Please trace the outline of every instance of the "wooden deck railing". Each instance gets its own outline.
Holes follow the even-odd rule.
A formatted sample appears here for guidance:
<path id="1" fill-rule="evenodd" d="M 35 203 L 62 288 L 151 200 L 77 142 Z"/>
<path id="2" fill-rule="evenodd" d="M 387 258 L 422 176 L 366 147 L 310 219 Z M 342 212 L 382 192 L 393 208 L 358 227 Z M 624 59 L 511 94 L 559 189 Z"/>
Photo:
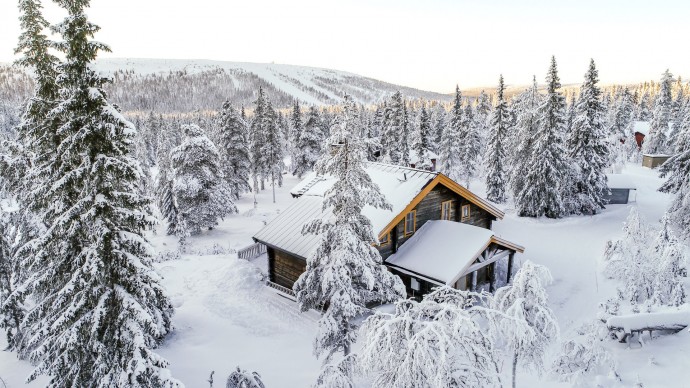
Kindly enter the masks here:
<path id="1" fill-rule="evenodd" d="M 265 254 L 267 250 L 266 245 L 260 243 L 256 243 L 241 249 L 237 253 L 239 259 L 250 260 L 260 256 L 260 255 Z"/>
<path id="2" fill-rule="evenodd" d="M 267 280 L 266 283 L 267 286 L 276 290 L 293 298 L 297 297 L 296 296 L 293 290 Z"/>

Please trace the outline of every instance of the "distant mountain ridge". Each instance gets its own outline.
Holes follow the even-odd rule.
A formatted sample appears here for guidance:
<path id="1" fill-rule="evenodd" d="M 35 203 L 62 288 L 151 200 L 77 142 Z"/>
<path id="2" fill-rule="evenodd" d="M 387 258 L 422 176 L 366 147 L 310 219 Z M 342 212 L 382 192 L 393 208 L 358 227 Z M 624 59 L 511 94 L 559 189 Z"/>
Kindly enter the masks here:
<path id="1" fill-rule="evenodd" d="M 291 106 L 295 99 L 307 105 L 331 105 L 340 103 L 345 94 L 351 95 L 356 102 L 367 105 L 381 102 L 390 97 L 395 91 L 400 90 L 406 98 L 444 101 L 450 101 L 452 96 L 392 84 L 344 71 L 292 65 L 201 60 L 147 59 L 123 59 L 98 59 L 95 64 L 96 69 L 113 77 L 115 82 L 108 89 L 111 99 L 118 102 L 124 110 L 189 111 L 217 109 L 226 98 L 239 106 L 248 106 L 255 100 L 259 87 L 263 87 L 275 106 L 281 108 Z"/>

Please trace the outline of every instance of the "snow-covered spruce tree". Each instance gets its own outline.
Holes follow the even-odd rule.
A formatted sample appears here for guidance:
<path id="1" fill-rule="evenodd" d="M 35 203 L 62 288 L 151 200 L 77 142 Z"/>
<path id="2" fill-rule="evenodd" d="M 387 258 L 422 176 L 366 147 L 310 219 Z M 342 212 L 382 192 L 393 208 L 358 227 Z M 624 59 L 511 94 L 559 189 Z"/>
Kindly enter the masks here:
<path id="1" fill-rule="evenodd" d="M 643 145 L 643 151 L 648 154 L 669 153 L 671 144 L 668 144 L 668 138 L 667 134 L 671 118 L 673 100 L 672 95 L 672 86 L 673 78 L 668 69 L 662 75 L 659 92 L 656 98 L 651 120 L 649 133 L 645 138 Z"/>
<path id="2" fill-rule="evenodd" d="M 685 236 L 690 236 L 690 109 L 687 109 L 683 120 L 679 128 L 675 128 L 679 133 L 677 139 L 674 155 L 661 166 L 661 176 L 667 178 L 666 182 L 661 187 L 659 191 L 676 194 L 668 212 L 684 233 Z"/>
<path id="3" fill-rule="evenodd" d="M 497 203 L 503 203 L 507 200 L 505 191 L 507 185 L 506 172 L 506 149 L 505 151 L 509 128 L 508 126 L 510 121 L 507 103 L 504 98 L 504 94 L 505 86 L 502 74 L 499 79 L 499 83 L 497 91 L 497 104 L 491 115 L 490 120 L 487 146 L 484 157 L 484 161 L 486 168 L 486 183 L 487 199 Z"/>
<path id="4" fill-rule="evenodd" d="M 46 120 L 48 112 L 55 107 L 56 102 L 59 98 L 58 93 L 58 87 L 56 83 L 58 58 L 49 52 L 54 42 L 49 40 L 44 31 L 50 26 L 41 13 L 42 6 L 40 0 L 19 0 L 21 34 L 15 54 L 23 53 L 23 57 L 18 60 L 17 64 L 32 70 L 34 74 L 35 87 L 33 96 L 28 100 L 18 131 L 20 141 L 24 143 L 39 163 L 45 162 L 50 156 L 59 142 L 56 127 Z"/>
<path id="5" fill-rule="evenodd" d="M 293 164 L 293 174 L 301 178 L 304 174 L 313 169 L 315 164 L 321 156 L 324 140 L 323 130 L 321 128 L 320 120 L 318 111 L 315 106 L 311 106 L 309 112 L 307 120 L 302 130 L 296 145 L 296 159 Z"/>
<path id="6" fill-rule="evenodd" d="M 399 278 L 386 270 L 379 253 L 373 245 L 376 239 L 370 220 L 362 214 L 363 207 L 367 205 L 377 208 L 390 209 L 389 205 L 364 169 L 365 153 L 365 143 L 354 134 L 354 106 L 348 96 L 345 101 L 344 110 L 333 128 L 327 143 L 331 148 L 316 165 L 317 173 L 334 177 L 338 180 L 325 194 L 322 210 L 334 213 L 329 219 L 311 221 L 304 226 L 303 233 L 320 235 L 320 245 L 307 260 L 307 268 L 294 285 L 297 300 L 302 311 L 329 305 L 319 321 L 317 335 L 314 344 L 314 352 L 317 357 L 324 355 L 324 363 L 329 363 L 335 353 L 341 352 L 347 357 L 357 336 L 356 323 L 352 320 L 367 311 L 365 306 L 371 303 L 383 303 L 397 300 L 405 295 L 405 289 Z"/>
<path id="7" fill-rule="evenodd" d="M 463 177 L 462 164 L 463 158 L 462 154 L 463 150 L 463 146 L 461 143 L 462 127 L 464 112 L 462 105 L 462 96 L 458 86 L 456 84 L 456 91 L 450 119 L 446 126 L 442 135 L 440 146 L 440 155 L 442 162 L 440 171 L 456 182 L 461 182 Z"/>
<path id="8" fill-rule="evenodd" d="M 442 153 L 441 152 L 440 147 L 444 131 L 445 131 L 447 123 L 446 122 L 446 117 L 447 113 L 445 109 L 442 104 L 437 104 L 435 108 L 432 112 L 432 120 L 433 146 L 432 150 L 438 154 Z"/>
<path id="9" fill-rule="evenodd" d="M 270 100 L 266 100 L 266 108 L 263 117 L 259 119 L 263 121 L 262 127 L 264 131 L 263 139 L 264 141 L 260 148 L 263 162 L 263 167 L 262 176 L 270 180 L 273 194 L 273 202 L 276 202 L 275 190 L 276 184 L 282 188 L 283 178 L 282 173 L 285 167 L 283 159 L 283 155 L 284 151 L 283 146 L 284 142 L 279 121 L 279 117 L 277 112 L 273 108 Z"/>
<path id="10" fill-rule="evenodd" d="M 413 136 L 414 141 L 412 147 L 413 152 L 417 159 L 417 163 L 415 167 L 422 169 L 432 167 L 430 158 L 429 157 L 429 152 L 431 149 L 430 139 L 431 131 L 431 126 L 430 117 L 424 104 L 420 109 L 419 124 L 416 128 L 415 136 Z"/>
<path id="11" fill-rule="evenodd" d="M 480 160 L 484 155 L 483 149 L 484 151 L 486 149 L 487 143 L 489 137 L 490 125 L 489 121 L 491 116 L 492 110 L 491 100 L 488 94 L 483 89 L 477 99 L 474 111 L 474 119 L 475 125 L 480 141 L 479 149 L 482 150 L 479 155 Z"/>
<path id="12" fill-rule="evenodd" d="M 403 121 L 402 132 L 399 141 L 398 148 L 401 154 L 401 159 L 399 163 L 402 166 L 409 167 L 410 163 L 411 143 L 411 138 L 410 134 L 412 133 L 413 123 L 406 103 L 403 101 L 403 115 L 402 113 Z"/>
<path id="13" fill-rule="evenodd" d="M 633 120 L 634 116 L 634 110 L 635 108 L 632 94 L 630 92 L 628 87 L 626 86 L 618 98 L 613 108 L 612 117 L 610 123 L 609 133 L 618 140 L 622 139 L 627 141 L 626 131 Z"/>
<path id="14" fill-rule="evenodd" d="M 260 375 L 256 372 L 249 372 L 238 367 L 230 374 L 226 382 L 226 388 L 265 388 Z"/>
<path id="15" fill-rule="evenodd" d="M 557 73 L 555 57 L 552 58 L 547 77 L 547 94 L 544 101 L 538 109 L 537 131 L 534 135 L 531 151 L 527 156 L 522 172 L 525 176 L 522 189 L 515 198 L 517 211 L 520 216 L 558 218 L 562 217 L 565 212 L 563 200 L 563 178 L 570 172 L 563 146 L 563 134 L 565 123 L 565 103 L 563 95 L 558 90 L 561 86 Z"/>
<path id="16" fill-rule="evenodd" d="M 469 188 L 471 179 L 476 175 L 477 171 L 478 158 L 480 153 L 481 141 L 472 107 L 469 104 L 465 106 L 460 126 L 459 141 L 460 145 L 459 166 L 460 182 L 464 182 L 465 186 Z"/>
<path id="17" fill-rule="evenodd" d="M 382 161 L 394 164 L 401 164 L 404 156 L 400 147 L 401 143 L 408 140 L 404 137 L 405 123 L 404 111 L 405 107 L 402 95 L 398 90 L 391 98 L 390 103 L 385 107 L 384 114 L 383 132 L 381 137 L 382 153 Z"/>
<path id="18" fill-rule="evenodd" d="M 251 122 L 249 133 L 250 152 L 251 162 L 251 172 L 254 194 L 265 188 L 264 176 L 263 174 L 267 169 L 265 157 L 262 153 L 262 146 L 266 143 L 267 121 L 266 117 L 268 116 L 267 107 L 267 101 L 262 88 L 260 86 L 257 99 L 255 102 L 254 116 Z"/>
<path id="19" fill-rule="evenodd" d="M 294 164 L 297 157 L 297 144 L 301 135 L 303 128 L 303 123 L 301 109 L 300 105 L 298 100 L 295 100 L 292 111 L 290 117 L 290 122 L 287 139 L 288 147 L 292 165 L 293 170 L 295 168 Z"/>
<path id="20" fill-rule="evenodd" d="M 568 185 L 574 188 L 574 192 L 564 194 L 564 196 L 574 196 L 573 208 L 569 209 L 571 214 L 585 214 L 592 215 L 603 209 L 607 201 L 606 197 L 609 191 L 605 170 L 608 165 L 609 151 L 606 132 L 603 122 L 604 109 L 601 103 L 601 92 L 598 86 L 598 73 L 593 60 L 591 60 L 575 106 L 575 116 L 567 143 L 567 149 L 571 164 L 575 170 L 573 176 L 575 180 Z"/>
<path id="21" fill-rule="evenodd" d="M 173 188 L 174 179 L 169 155 L 159 159 L 159 169 L 156 181 L 155 191 L 157 204 L 161 214 L 167 223 L 167 227 L 166 231 L 168 235 L 174 235 L 178 229 L 178 215 L 179 211 Z"/>
<path id="22" fill-rule="evenodd" d="M 549 344 L 557 339 L 559 332 L 558 324 L 554 313 L 548 306 L 548 295 L 544 287 L 553 281 L 548 268 L 526 261 L 515 275 L 510 285 L 497 290 L 493 300 L 493 307 L 513 319 L 499 320 L 501 336 L 506 342 L 508 348 L 512 354 L 512 386 L 515 387 L 516 371 L 518 363 L 532 369 L 540 374 L 544 371 L 544 354 Z"/>
<path id="23" fill-rule="evenodd" d="M 369 317 L 363 325 L 364 345 L 360 353 L 360 362 L 364 373 L 371 375 L 373 388 L 400 387 L 432 388 L 437 387 L 484 387 L 501 385 L 496 350 L 489 331 L 479 322 L 492 317 L 492 311 L 476 305 L 474 301 L 481 300 L 486 303 L 485 295 L 443 287 L 438 288 L 424 296 L 422 301 L 402 300 L 395 303 L 395 313 L 377 313 Z"/>
<path id="24" fill-rule="evenodd" d="M 22 286 L 34 302 L 21 324 L 20 356 L 29 358 L 36 366 L 29 381 L 42 374 L 51 375 L 50 387 L 77 386 L 101 387 L 120 386 L 141 387 L 178 385 L 166 368 L 167 362 L 152 351 L 171 329 L 172 307 L 151 264 L 150 247 L 142 233 L 155 222 L 148 212 L 148 199 L 139 195 L 137 185 L 142 173 L 138 164 L 130 155 L 135 129 L 108 102 L 102 89 L 106 80 L 98 76 L 90 67 L 98 52 L 108 47 L 90 40 L 99 28 L 90 23 L 84 13 L 89 1 L 58 1 L 69 15 L 54 29 L 65 40 L 56 46 L 66 57 L 59 69 L 58 85 L 61 102 L 48 113 L 47 121 L 59 125 L 60 146 L 38 166 L 46 202 L 50 204 L 42 214 L 44 223 L 49 226 L 45 234 L 21 248 L 32 253 L 21 255 Z"/>
<path id="25" fill-rule="evenodd" d="M 527 164 L 530 160 L 533 151 L 535 135 L 538 127 L 538 108 L 541 104 L 542 98 L 538 91 L 538 86 L 536 81 L 536 77 L 534 77 L 532 86 L 515 98 L 513 112 L 516 116 L 515 121 L 515 128 L 511 150 L 509 152 L 512 167 L 509 182 L 515 203 L 517 203 L 520 194 L 525 186 L 525 180 Z"/>
<path id="26" fill-rule="evenodd" d="M 177 215 L 174 232 L 179 237 L 198 234 L 204 229 L 216 226 L 218 219 L 237 211 L 232 199 L 231 191 L 225 182 L 221 166 L 219 153 L 215 145 L 210 141 L 201 128 L 194 124 L 183 125 L 185 137 L 181 144 L 172 150 L 170 156 L 172 170 L 172 193 Z"/>
<path id="27" fill-rule="evenodd" d="M 655 277 L 653 285 L 653 300 L 658 304 L 674 306 L 679 306 L 685 303 L 687 294 L 684 283 L 687 276 L 687 259 L 684 246 L 678 240 L 670 227 L 669 215 L 665 214 L 661 221 L 662 227 L 657 236 L 653 247 L 650 252 L 651 260 L 656 263 L 655 273 Z"/>
<path id="28" fill-rule="evenodd" d="M 251 165 L 249 152 L 248 131 L 248 127 L 245 121 L 241 117 L 238 111 L 233 107 L 228 100 L 223 105 L 220 115 L 219 122 L 218 147 L 220 158 L 220 164 L 225 180 L 226 184 L 230 191 L 232 200 L 237 200 L 241 194 L 248 192 L 252 189 L 249 184 L 249 170 Z"/>
<path id="29" fill-rule="evenodd" d="M 638 100 L 638 105 L 637 103 L 635 115 L 636 120 L 643 121 L 649 121 L 652 116 L 651 101 L 651 97 L 649 91 L 645 90 L 642 94 Z"/>
<path id="30" fill-rule="evenodd" d="M 14 337 L 24 315 L 23 307 L 21 304 L 21 298 L 11 297 L 15 289 L 15 272 L 14 254 L 16 246 L 15 242 L 19 236 L 18 229 L 16 222 L 16 214 L 6 211 L 0 205 L 0 329 L 5 330 L 8 348 L 12 349 L 14 342 Z"/>
<path id="31" fill-rule="evenodd" d="M 681 132 L 678 130 L 681 126 L 686 113 L 690 106 L 688 105 L 689 101 L 685 93 L 682 79 L 679 75 L 674 86 L 675 92 L 675 96 L 673 100 L 669 122 L 674 129 L 670 134 L 668 140 L 669 148 L 672 150 L 679 139 Z"/>

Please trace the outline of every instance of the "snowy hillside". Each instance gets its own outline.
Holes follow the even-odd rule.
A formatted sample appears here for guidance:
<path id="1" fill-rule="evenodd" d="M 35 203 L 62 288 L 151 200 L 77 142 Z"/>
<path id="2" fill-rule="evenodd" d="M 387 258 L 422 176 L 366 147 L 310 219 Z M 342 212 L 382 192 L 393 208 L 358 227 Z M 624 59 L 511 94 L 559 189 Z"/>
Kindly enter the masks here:
<path id="1" fill-rule="evenodd" d="M 155 91 L 164 92 L 157 97 L 172 98 L 181 93 L 190 96 L 182 90 L 176 90 L 176 84 L 184 83 L 184 79 L 200 80 L 204 84 L 204 96 L 210 97 L 207 106 L 200 104 L 195 109 L 212 109 L 221 104 L 224 99 L 228 98 L 239 105 L 247 105 L 260 85 L 265 88 L 277 107 L 288 107 L 295 98 L 306 104 L 325 105 L 337 104 L 345 94 L 350 94 L 358 103 L 369 104 L 380 102 L 399 89 L 407 98 L 448 101 L 451 96 L 391 84 L 343 71 L 291 65 L 215 61 L 205 60 L 139 59 L 101 59 L 96 62 L 97 69 L 116 78 L 115 91 L 117 95 L 121 89 L 123 93 L 139 95 L 138 104 L 130 109 L 147 109 L 145 101 L 151 89 L 146 87 L 155 84 Z M 218 102 L 211 98 L 217 94 Z"/>

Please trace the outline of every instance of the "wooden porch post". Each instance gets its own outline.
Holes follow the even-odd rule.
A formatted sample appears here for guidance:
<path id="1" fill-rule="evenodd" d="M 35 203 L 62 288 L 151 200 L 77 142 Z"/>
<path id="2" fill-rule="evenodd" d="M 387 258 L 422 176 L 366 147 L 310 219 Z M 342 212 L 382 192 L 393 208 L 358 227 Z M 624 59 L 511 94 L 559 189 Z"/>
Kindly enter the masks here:
<path id="1" fill-rule="evenodd" d="M 475 291 L 476 290 L 477 282 L 477 271 L 473 271 L 475 272 L 472 272 L 471 291 Z"/>
<path id="2" fill-rule="evenodd" d="M 492 293 L 495 291 L 495 262 L 490 264 L 487 272 L 489 283 L 490 289 L 489 287 L 489 292 Z"/>
<path id="3" fill-rule="evenodd" d="M 511 252 L 509 255 L 507 273 L 507 283 L 510 283 L 511 278 L 512 274 L 512 269 L 513 265 L 514 257 L 515 252 L 511 251 Z"/>

